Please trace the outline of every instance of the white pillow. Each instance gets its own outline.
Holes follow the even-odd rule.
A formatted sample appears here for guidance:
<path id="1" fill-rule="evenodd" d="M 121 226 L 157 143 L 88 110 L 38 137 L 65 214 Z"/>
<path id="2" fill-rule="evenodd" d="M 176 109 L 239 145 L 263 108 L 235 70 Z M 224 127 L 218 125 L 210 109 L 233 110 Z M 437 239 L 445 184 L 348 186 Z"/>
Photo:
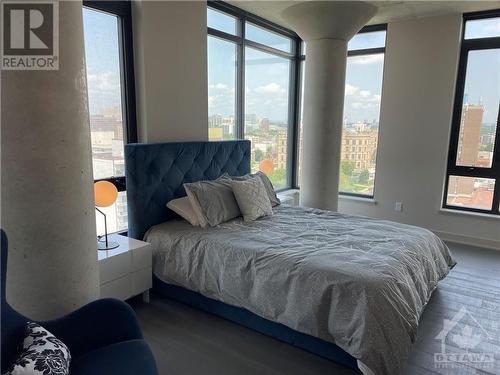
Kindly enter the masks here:
<path id="1" fill-rule="evenodd" d="M 198 218 L 194 210 L 188 197 L 187 196 L 180 198 L 171 200 L 167 203 L 167 207 L 176 213 L 191 224 L 191 225 L 196 226 L 200 225 Z"/>
<path id="2" fill-rule="evenodd" d="M 28 322 L 25 329 L 25 335 L 20 356 L 14 364 L 11 370 L 4 375 L 44 375 L 49 374 L 68 375 L 71 360 L 71 356 L 69 350 L 65 344 L 44 328 L 36 323 Z"/>
<path id="3" fill-rule="evenodd" d="M 241 212 L 245 221 L 252 221 L 264 216 L 269 216 L 273 214 L 271 203 L 265 186 L 261 178 L 257 176 L 240 181 L 232 180 L 232 186 L 235 197 Z"/>

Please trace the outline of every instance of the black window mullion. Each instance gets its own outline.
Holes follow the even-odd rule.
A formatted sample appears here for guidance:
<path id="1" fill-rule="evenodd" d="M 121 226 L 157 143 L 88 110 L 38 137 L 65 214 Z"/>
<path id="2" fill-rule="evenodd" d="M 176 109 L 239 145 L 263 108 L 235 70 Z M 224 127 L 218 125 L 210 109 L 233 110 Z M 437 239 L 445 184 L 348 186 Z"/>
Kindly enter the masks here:
<path id="1" fill-rule="evenodd" d="M 293 32 L 224 2 L 208 0 L 208 6 L 235 17 L 237 25 L 236 35 L 229 34 L 213 28 L 207 27 L 208 35 L 237 43 L 236 70 L 236 135 L 236 139 L 244 139 L 245 135 L 245 50 L 248 47 L 276 56 L 287 59 L 290 65 L 287 138 L 287 165 L 286 188 L 295 187 L 297 159 L 298 127 L 300 108 L 299 104 L 300 98 L 300 49 L 301 39 Z M 292 44 L 291 53 L 286 52 L 245 38 L 245 29 L 247 21 L 253 24 L 291 39 Z"/>
<path id="2" fill-rule="evenodd" d="M 137 128 L 134 64 L 133 43 L 131 5 L 130 1 L 98 1 L 84 0 L 82 5 L 88 8 L 105 12 L 117 16 L 118 32 L 118 38 L 120 65 L 120 74 L 122 109 L 122 124 L 124 132 L 124 143 L 134 143 L 138 141 Z M 96 179 L 95 182 L 103 180 L 108 181 L 114 184 L 119 192 L 126 191 L 126 181 L 125 176 L 111 176 L 104 179 Z"/>
<path id="3" fill-rule="evenodd" d="M 496 37 L 472 39 L 465 39 L 465 32 L 466 22 L 469 20 L 486 18 L 498 16 L 498 12 L 477 13 L 463 16 L 462 41 L 458 70 L 451 129 L 446 178 L 443 199 L 443 207 L 450 209 L 499 215 L 500 195 L 500 151 L 500 101 L 495 136 L 495 143 L 493 149 L 493 157 L 490 168 L 457 165 L 457 159 L 463 112 L 463 105 L 469 52 L 480 50 L 496 49 L 500 48 L 500 37 Z M 495 181 L 492 203 L 491 209 L 486 209 L 462 206 L 451 205 L 447 204 L 449 181 L 451 176 L 490 179 Z"/>
<path id="4" fill-rule="evenodd" d="M 245 27 L 244 20 L 238 18 L 238 33 L 241 38 L 241 42 L 237 45 L 237 73 L 236 90 L 237 96 L 236 98 L 237 102 L 236 115 L 237 113 L 236 134 L 236 139 L 244 139 L 245 133 L 244 125 L 245 119 L 245 47 L 243 42 L 245 33 Z"/>

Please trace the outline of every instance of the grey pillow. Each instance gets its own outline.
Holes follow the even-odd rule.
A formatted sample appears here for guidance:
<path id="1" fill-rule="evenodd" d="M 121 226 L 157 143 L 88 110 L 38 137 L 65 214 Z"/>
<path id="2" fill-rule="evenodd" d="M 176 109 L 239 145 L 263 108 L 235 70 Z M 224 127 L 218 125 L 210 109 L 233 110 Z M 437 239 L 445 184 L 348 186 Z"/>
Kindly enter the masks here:
<path id="1" fill-rule="evenodd" d="M 210 181 L 202 181 L 191 183 L 185 183 L 184 185 L 187 195 L 196 214 L 201 227 L 214 226 L 232 219 L 241 215 L 241 213 L 233 192 L 231 184 L 232 179 L 223 175 L 216 180 Z"/>
<path id="2" fill-rule="evenodd" d="M 259 177 L 262 181 L 265 188 L 267 194 L 271 203 L 271 206 L 274 207 L 281 204 L 280 200 L 277 196 L 271 181 L 263 172 L 259 171 L 253 174 L 249 174 L 242 176 L 233 176 L 232 179 L 236 181 L 243 181 L 255 177 Z"/>
<path id="3" fill-rule="evenodd" d="M 232 180 L 232 188 L 241 212 L 245 221 L 252 221 L 264 216 L 269 216 L 273 214 L 272 207 L 264 184 L 259 176 L 255 176 L 242 181 Z"/>
<path id="4" fill-rule="evenodd" d="M 176 199 L 171 200 L 167 203 L 167 207 L 176 213 L 187 221 L 194 226 L 199 226 L 200 224 L 198 218 L 198 216 L 193 208 L 191 202 L 187 196 Z"/>

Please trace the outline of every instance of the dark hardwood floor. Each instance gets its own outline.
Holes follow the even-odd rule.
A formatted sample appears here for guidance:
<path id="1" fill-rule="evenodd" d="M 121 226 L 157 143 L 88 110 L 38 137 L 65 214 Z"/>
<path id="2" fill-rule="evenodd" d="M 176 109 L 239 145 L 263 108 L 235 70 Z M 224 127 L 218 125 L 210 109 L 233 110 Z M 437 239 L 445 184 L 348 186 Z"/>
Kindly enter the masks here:
<path id="1" fill-rule="evenodd" d="M 161 374 L 196 374 L 213 375 L 278 374 L 294 375 L 333 374 L 337 375 L 352 374 L 350 370 L 322 358 L 217 317 L 161 297 L 153 295 L 150 304 L 143 303 L 138 299 L 132 301 L 132 305 L 136 311 L 146 338 L 154 352 Z M 454 244 L 448 244 L 459 263 L 439 285 L 425 310 L 420 323 L 418 337 L 403 375 L 440 374 L 466 375 L 473 374 L 500 374 L 500 252 Z M 494 363 L 479 368 L 466 363 L 457 368 L 435 368 L 434 353 L 441 353 L 441 341 L 435 338 L 443 329 L 444 319 L 452 321 L 455 316 L 457 320 L 448 337 L 446 352 L 464 353 L 463 347 L 474 347 L 470 352 L 494 354 Z"/>

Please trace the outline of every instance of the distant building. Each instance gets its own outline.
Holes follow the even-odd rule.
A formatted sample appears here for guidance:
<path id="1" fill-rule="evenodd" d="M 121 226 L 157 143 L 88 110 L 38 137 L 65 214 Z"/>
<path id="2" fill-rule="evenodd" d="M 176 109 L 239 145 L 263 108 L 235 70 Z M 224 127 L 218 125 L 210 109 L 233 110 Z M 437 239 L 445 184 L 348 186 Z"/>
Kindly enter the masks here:
<path id="1" fill-rule="evenodd" d="M 210 127 L 208 128 L 209 134 L 209 139 L 212 141 L 219 141 L 223 140 L 223 128 L 221 127 Z"/>
<path id="2" fill-rule="evenodd" d="M 269 131 L 269 120 L 268 118 L 264 118 L 259 121 L 259 127 L 260 131 L 265 131 L 265 132 Z"/>
<path id="3" fill-rule="evenodd" d="M 125 175 L 124 150 L 124 135 L 121 117 L 121 108 L 118 106 L 103 109 L 101 114 L 90 116 L 91 142 L 93 159 L 93 174 L 95 179 Z M 104 208 L 108 221 L 108 229 L 110 232 L 128 228 L 126 193 L 122 192 L 118 196 L 116 203 L 109 207 Z M 104 234 L 104 222 L 98 215 L 96 222 L 98 234 Z"/>
<path id="4" fill-rule="evenodd" d="M 349 160 L 355 162 L 355 170 L 363 170 L 372 168 L 375 164 L 377 144 L 378 140 L 378 130 L 364 127 L 357 127 L 363 129 L 368 129 L 363 131 L 344 131 L 342 135 L 341 160 Z"/>
<path id="5" fill-rule="evenodd" d="M 278 133 L 278 137 L 276 159 L 276 165 L 277 169 L 286 169 L 287 161 L 287 134 L 286 130 L 280 130 Z"/>
<path id="6" fill-rule="evenodd" d="M 462 113 L 462 121 L 460 127 L 459 139 L 457 153 L 457 165 L 468 166 L 482 166 L 487 163 L 489 166 L 489 160 L 487 161 L 483 158 L 479 158 L 481 135 L 481 130 L 484 108 L 482 105 L 477 105 L 465 104 Z M 448 195 L 458 197 L 463 195 L 471 197 L 475 189 L 474 182 L 475 178 L 468 178 L 452 176 L 449 181 Z"/>

